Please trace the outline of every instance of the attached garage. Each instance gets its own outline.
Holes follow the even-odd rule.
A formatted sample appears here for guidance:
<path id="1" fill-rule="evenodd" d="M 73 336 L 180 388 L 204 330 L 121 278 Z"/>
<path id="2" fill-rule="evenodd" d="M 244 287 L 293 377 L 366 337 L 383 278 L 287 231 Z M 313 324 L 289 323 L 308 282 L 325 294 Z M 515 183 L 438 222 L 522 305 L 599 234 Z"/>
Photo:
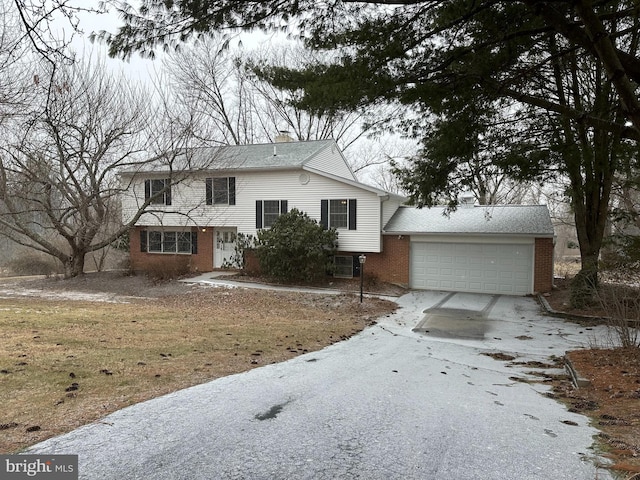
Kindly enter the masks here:
<path id="1" fill-rule="evenodd" d="M 411 243 L 410 258 L 410 287 L 418 289 L 423 289 L 519 295 L 526 295 L 532 291 L 533 279 L 533 241 L 527 244 L 475 243 L 435 242 L 415 241 Z"/>
<path id="2" fill-rule="evenodd" d="M 473 206 L 468 204 L 445 216 L 444 208 L 429 208 L 400 207 L 383 230 L 386 235 L 396 235 L 400 238 L 408 238 L 410 243 L 408 264 L 409 270 L 409 287 L 421 289 L 515 295 L 525 295 L 550 290 L 553 277 L 553 246 L 554 232 L 547 207 L 538 205 Z"/>

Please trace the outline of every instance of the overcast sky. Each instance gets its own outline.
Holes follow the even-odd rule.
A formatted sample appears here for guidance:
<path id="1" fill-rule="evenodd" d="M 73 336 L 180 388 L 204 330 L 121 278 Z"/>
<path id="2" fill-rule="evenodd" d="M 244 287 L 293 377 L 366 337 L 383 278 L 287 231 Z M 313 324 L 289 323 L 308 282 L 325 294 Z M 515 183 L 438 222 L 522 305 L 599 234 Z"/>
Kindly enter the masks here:
<path id="1" fill-rule="evenodd" d="M 129 60 L 115 59 L 108 58 L 106 45 L 99 42 L 90 42 L 89 37 L 92 32 L 98 33 L 103 30 L 112 33 L 116 33 L 118 29 L 123 23 L 116 12 L 112 11 L 106 14 L 100 14 L 80 13 L 80 28 L 85 35 L 76 34 L 71 47 L 79 54 L 90 55 L 94 58 L 107 58 L 107 64 L 116 71 L 121 70 L 125 75 L 133 80 L 140 80 L 147 83 L 155 75 L 154 70 L 160 72 L 162 54 L 160 50 L 156 51 L 156 60 L 144 59 L 134 53 Z M 268 43 L 282 43 L 287 41 L 282 34 L 267 34 L 259 32 L 243 33 L 237 37 L 236 44 L 241 41 L 243 48 L 250 50 Z M 61 20 L 58 32 L 60 36 L 69 34 L 64 32 L 69 30 L 68 22 Z M 78 4 L 85 6 L 87 0 L 77 0 Z"/>

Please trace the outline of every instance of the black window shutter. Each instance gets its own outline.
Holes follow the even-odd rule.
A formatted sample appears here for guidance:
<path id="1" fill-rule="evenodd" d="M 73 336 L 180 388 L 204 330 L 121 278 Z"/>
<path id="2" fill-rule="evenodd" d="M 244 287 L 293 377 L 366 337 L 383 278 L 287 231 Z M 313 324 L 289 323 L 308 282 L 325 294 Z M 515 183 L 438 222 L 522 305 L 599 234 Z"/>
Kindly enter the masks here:
<path id="1" fill-rule="evenodd" d="M 165 204 L 167 205 L 171 205 L 171 179 L 165 179 L 165 190 L 166 188 L 165 195 Z"/>
<path id="2" fill-rule="evenodd" d="M 151 195 L 151 180 L 147 179 L 146 181 L 145 179 L 145 201 L 148 200 Z"/>
<path id="3" fill-rule="evenodd" d="M 140 251 L 143 252 L 147 252 L 147 230 L 142 229 L 144 230 L 140 230 Z"/>
<path id="4" fill-rule="evenodd" d="M 206 178 L 205 181 L 205 189 L 206 205 L 212 205 L 213 203 L 213 191 L 212 178 Z"/>
<path id="5" fill-rule="evenodd" d="M 352 271 L 353 277 L 359 277 L 361 272 L 361 266 L 359 260 L 359 256 L 357 255 L 353 255 L 352 258 L 353 265 L 353 269 Z"/>
<path id="6" fill-rule="evenodd" d="M 263 207 L 262 201 L 258 200 L 256 202 L 256 227 L 257 229 L 261 229 L 263 224 L 262 223 L 262 205 Z"/>
<path id="7" fill-rule="evenodd" d="M 329 205 L 329 201 L 325 199 L 321 200 L 321 218 L 320 222 L 321 226 L 325 229 L 328 229 Z"/>
<path id="8" fill-rule="evenodd" d="M 288 211 L 288 201 L 286 200 L 281 200 L 280 203 L 280 213 L 282 214 L 286 214 Z"/>
<path id="9" fill-rule="evenodd" d="M 357 200 L 355 199 L 349 199 L 348 202 L 348 224 L 349 222 L 348 229 L 351 230 L 356 230 L 356 224 L 357 226 L 356 220 Z"/>
<path id="10" fill-rule="evenodd" d="M 229 205 L 234 205 L 236 204 L 235 185 L 235 177 L 229 177 L 228 182 L 229 200 Z"/>
<path id="11" fill-rule="evenodd" d="M 197 238 L 198 234 L 197 230 L 195 230 L 191 232 L 191 237 L 192 249 L 191 253 L 193 254 L 197 254 L 198 253 L 197 246 Z"/>

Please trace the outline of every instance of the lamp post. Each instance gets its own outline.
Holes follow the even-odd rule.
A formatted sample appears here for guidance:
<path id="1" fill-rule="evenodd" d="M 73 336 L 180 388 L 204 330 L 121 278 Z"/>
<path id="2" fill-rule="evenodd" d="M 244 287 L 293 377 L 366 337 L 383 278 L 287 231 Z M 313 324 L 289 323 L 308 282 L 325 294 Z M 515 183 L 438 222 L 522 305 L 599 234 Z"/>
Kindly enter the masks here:
<path id="1" fill-rule="evenodd" d="M 366 261 L 366 257 L 364 254 L 360 254 L 358 258 L 359 259 L 360 267 L 360 303 L 362 303 L 363 299 L 363 285 L 364 269 L 364 265 Z"/>

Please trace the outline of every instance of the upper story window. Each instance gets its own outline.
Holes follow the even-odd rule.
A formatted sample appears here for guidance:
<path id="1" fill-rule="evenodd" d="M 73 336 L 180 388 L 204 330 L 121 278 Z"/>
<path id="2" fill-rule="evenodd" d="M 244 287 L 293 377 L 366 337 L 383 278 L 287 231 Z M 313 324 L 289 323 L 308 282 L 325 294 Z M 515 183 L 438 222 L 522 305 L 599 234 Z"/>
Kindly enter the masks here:
<path id="1" fill-rule="evenodd" d="M 206 186 L 206 205 L 235 205 L 236 201 L 235 194 L 235 177 L 216 177 L 212 178 L 206 178 L 205 182 Z"/>
<path id="2" fill-rule="evenodd" d="M 327 200 L 321 200 L 321 225 L 326 228 L 344 229 L 355 230 L 357 225 L 356 221 L 357 199 L 329 199 Z"/>
<path id="3" fill-rule="evenodd" d="M 145 201 L 151 199 L 150 204 L 171 205 L 171 179 L 147 179 L 145 182 Z"/>
<path id="4" fill-rule="evenodd" d="M 329 226 L 337 229 L 348 227 L 348 199 L 339 199 L 337 200 L 329 200 Z"/>
<path id="5" fill-rule="evenodd" d="M 288 204 L 287 200 L 258 200 L 256 203 L 256 229 L 266 228 L 270 228 L 279 216 L 288 212 Z"/>

